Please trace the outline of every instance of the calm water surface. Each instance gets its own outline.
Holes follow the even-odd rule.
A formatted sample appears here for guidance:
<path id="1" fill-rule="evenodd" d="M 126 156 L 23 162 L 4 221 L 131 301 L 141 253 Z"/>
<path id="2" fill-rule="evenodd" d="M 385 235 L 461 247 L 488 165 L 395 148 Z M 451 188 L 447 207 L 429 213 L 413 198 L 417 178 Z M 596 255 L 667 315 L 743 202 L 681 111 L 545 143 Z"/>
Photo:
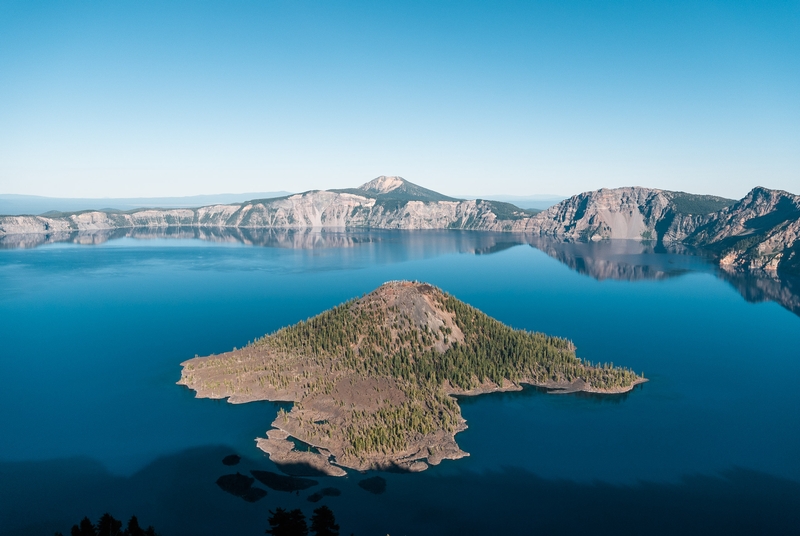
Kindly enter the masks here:
<path id="1" fill-rule="evenodd" d="M 343 234 L 248 243 L 122 237 L 95 245 L 56 243 L 29 249 L 0 249 L 0 405 L 0 534 L 49 534 L 65 531 L 84 515 L 138 516 L 164 535 L 263 534 L 269 509 L 279 506 L 313 510 L 306 497 L 273 491 L 253 505 L 219 490 L 214 481 L 224 473 L 275 468 L 252 441 L 265 433 L 278 408 L 269 402 L 237 405 L 193 398 L 193 393 L 176 385 L 183 359 L 227 350 L 369 291 L 390 279 L 429 281 L 509 325 L 572 339 L 580 357 L 623 365 L 645 373 L 651 381 L 627 395 L 608 397 L 546 395 L 533 389 L 460 400 L 469 429 L 456 437 L 469 456 L 416 475 L 382 474 L 389 481 L 384 495 L 371 495 L 356 485 L 363 475 L 321 480 L 344 491 L 323 501 L 335 511 L 344 534 L 485 534 L 594 531 L 601 533 L 747 533 L 797 531 L 800 500 L 800 318 L 792 310 L 792 285 L 782 284 L 782 301 L 747 302 L 741 285 L 725 281 L 703 257 L 649 251 L 636 243 L 539 249 L 508 236 L 473 233 L 384 233 Z M 239 467 L 224 467 L 219 460 L 233 451 L 245 458 Z"/>

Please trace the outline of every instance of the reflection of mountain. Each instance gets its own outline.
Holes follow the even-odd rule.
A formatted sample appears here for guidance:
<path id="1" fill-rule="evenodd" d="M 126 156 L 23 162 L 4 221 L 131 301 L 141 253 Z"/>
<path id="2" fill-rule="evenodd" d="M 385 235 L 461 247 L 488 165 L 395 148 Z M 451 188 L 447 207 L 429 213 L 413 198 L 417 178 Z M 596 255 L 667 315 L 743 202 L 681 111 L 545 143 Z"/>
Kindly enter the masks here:
<path id="1" fill-rule="evenodd" d="M 616 280 L 631 281 L 664 279 L 691 272 L 702 272 L 711 273 L 728 282 L 749 302 L 773 301 L 800 316 L 800 278 L 784 275 L 769 276 L 762 273 L 720 269 L 712 258 L 676 245 L 665 247 L 632 240 L 616 240 L 591 243 L 570 243 L 538 236 L 526 237 L 529 244 L 581 274 L 600 280 Z"/>
<path id="2" fill-rule="evenodd" d="M 710 196 L 637 187 L 603 189 L 574 196 L 536 214 L 499 201 L 454 199 L 396 177 L 381 176 L 356 188 L 311 191 L 279 198 L 259 199 L 238 203 L 179 209 L 89 210 L 67 213 L 49 213 L 38 216 L 0 216 L 0 236 L 35 234 L 49 235 L 79 231 L 149 228 L 194 227 L 213 233 L 215 229 L 333 230 L 338 229 L 446 229 L 514 232 L 553 237 L 570 242 L 615 239 L 654 241 L 658 244 L 678 244 L 707 249 L 722 267 L 772 274 L 779 272 L 800 274 L 800 195 L 757 187 L 739 201 Z M 21 243 L 30 239 L 10 238 Z"/>
<path id="3" fill-rule="evenodd" d="M 396 231 L 386 230 L 335 230 L 197 227 L 163 227 L 7 235 L 0 238 L 0 249 L 28 248 L 57 243 L 95 245 L 119 238 L 146 239 L 192 239 L 212 242 L 292 249 L 354 248 L 372 245 L 382 262 L 400 262 L 411 259 L 421 259 L 456 253 L 479 254 L 497 253 L 518 245 L 527 244 L 541 251 L 577 272 L 599 280 L 661 280 L 691 272 L 711 273 L 730 283 L 749 302 L 775 301 L 800 316 L 800 278 L 780 273 L 752 272 L 720 268 L 713 257 L 677 244 L 664 246 L 635 240 L 608 240 L 596 242 L 568 242 L 544 236 L 513 233 L 445 230 Z"/>
<path id="4" fill-rule="evenodd" d="M 432 230 L 408 231 L 373 230 L 335 230 L 201 227 L 146 227 L 136 228 L 88 231 L 58 232 L 46 234 L 14 234 L 0 237 L 0 249 L 28 248 L 57 243 L 69 243 L 85 245 L 98 245 L 113 239 L 127 238 L 140 239 L 193 239 L 219 243 L 237 243 L 254 246 L 299 249 L 348 248 L 372 243 L 402 244 L 403 248 L 420 253 L 423 257 L 455 253 L 488 254 L 502 251 L 516 245 L 528 243 L 526 237 L 508 233 Z"/>
<path id="5" fill-rule="evenodd" d="M 634 281 L 648 279 L 664 279 L 693 271 L 714 271 L 704 257 L 688 254 L 685 249 L 678 246 L 670 247 L 669 251 L 662 247 L 657 247 L 652 243 L 629 240 L 618 240 L 595 242 L 564 242 L 556 239 L 539 236 L 532 236 L 527 239 L 529 244 L 578 272 L 600 280 L 610 279 L 615 280 Z"/>
<path id="6" fill-rule="evenodd" d="M 774 278 L 760 277 L 751 273 L 723 269 L 717 272 L 720 277 L 730 283 L 748 302 L 757 303 L 768 301 L 776 302 L 800 317 L 800 278 L 791 276 Z"/>

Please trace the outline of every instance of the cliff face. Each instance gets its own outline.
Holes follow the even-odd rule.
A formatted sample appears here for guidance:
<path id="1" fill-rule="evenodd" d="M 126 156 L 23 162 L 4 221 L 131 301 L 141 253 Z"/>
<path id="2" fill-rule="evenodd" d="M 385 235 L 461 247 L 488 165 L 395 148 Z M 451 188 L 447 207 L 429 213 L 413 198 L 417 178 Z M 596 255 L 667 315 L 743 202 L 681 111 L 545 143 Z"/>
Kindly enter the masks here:
<path id="1" fill-rule="evenodd" d="M 734 201 L 712 196 L 701 196 L 640 187 L 625 187 L 614 189 L 603 189 L 574 196 L 527 220 L 518 222 L 512 227 L 516 230 L 577 241 L 616 239 L 651 240 L 668 243 L 682 241 L 707 220 L 708 214 Z"/>
<path id="2" fill-rule="evenodd" d="M 631 187 L 588 192 L 570 198 L 533 217 L 512 222 L 511 229 L 571 241 L 593 241 L 611 239 L 651 240 L 661 244 L 683 244 L 708 250 L 716 254 L 722 267 L 731 270 L 741 269 L 773 272 L 780 271 L 800 274 L 800 197 L 786 192 L 757 187 L 739 202 L 711 196 L 703 196 L 645 188 Z"/>
<path id="3" fill-rule="evenodd" d="M 575 240 L 628 239 L 640 240 L 654 238 L 656 233 L 656 224 L 662 219 L 669 206 L 669 199 L 663 191 L 645 188 L 632 188 L 605 189 L 581 194 L 568 199 L 535 216 L 525 223 L 525 231 Z"/>
<path id="4" fill-rule="evenodd" d="M 800 197 L 785 192 L 756 188 L 739 202 L 717 197 L 638 187 L 597 190 L 576 195 L 536 215 L 509 204 L 484 200 L 458 200 L 421 187 L 398 177 L 379 177 L 359 187 L 351 189 L 307 192 L 276 199 L 256 200 L 236 205 L 215 205 L 192 209 L 146 209 L 128 212 L 87 211 L 55 217 L 33 216 L 0 216 L 0 238 L 9 235 L 32 235 L 119 229 L 193 227 L 197 228 L 284 229 L 368 228 L 377 229 L 450 229 L 518 232 L 570 241 L 593 241 L 611 239 L 647 240 L 662 244 L 682 244 L 709 249 L 719 256 L 721 265 L 733 269 L 800 272 Z"/>
<path id="5" fill-rule="evenodd" d="M 356 189 L 333 191 L 313 191 L 276 199 L 246 202 L 240 205 L 216 205 L 192 209 L 148 209 L 124 213 L 96 211 L 89 211 L 65 215 L 61 217 L 27 216 L 0 217 L 0 236 L 15 234 L 31 234 L 143 227 L 203 226 L 208 227 L 316 229 L 346 227 L 388 229 L 458 229 L 511 230 L 515 219 L 530 217 L 529 213 L 507 204 L 488 201 L 468 201 L 454 200 L 412 184 L 398 177 L 380 177 Z M 502 211 L 503 220 L 497 213 Z"/>
<path id="6" fill-rule="evenodd" d="M 713 215 L 686 240 L 687 244 L 713 249 L 719 253 L 721 266 L 731 269 L 741 269 L 800 272 L 800 201 L 800 197 L 786 192 L 759 187 L 754 189 L 744 198 L 729 208 Z"/>

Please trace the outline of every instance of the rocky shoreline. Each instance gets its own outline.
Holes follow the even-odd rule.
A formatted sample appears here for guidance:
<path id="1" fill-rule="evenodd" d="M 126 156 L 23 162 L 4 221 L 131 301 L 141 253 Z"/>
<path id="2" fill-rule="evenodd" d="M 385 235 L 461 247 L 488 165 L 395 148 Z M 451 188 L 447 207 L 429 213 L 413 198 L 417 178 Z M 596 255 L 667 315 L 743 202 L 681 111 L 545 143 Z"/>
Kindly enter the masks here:
<path id="1" fill-rule="evenodd" d="M 285 468 L 290 474 L 294 466 L 303 466 L 327 476 L 346 476 L 345 468 L 358 471 L 373 470 L 400 470 L 410 472 L 420 472 L 428 469 L 429 465 L 437 465 L 445 460 L 456 460 L 470 455 L 458 448 L 455 439 L 456 434 L 467 429 L 466 421 L 462 419 L 462 424 L 452 434 L 445 437 L 438 437 L 439 442 L 414 445 L 409 449 L 412 453 L 404 456 L 400 456 L 387 463 L 385 459 L 362 460 L 361 463 L 344 462 L 338 461 L 331 451 L 321 444 L 308 443 L 314 450 L 298 450 L 292 440 L 293 436 L 290 431 L 283 429 L 277 419 L 272 424 L 273 428 L 267 431 L 267 438 L 256 438 L 257 447 L 269 455 L 271 461 Z M 649 380 L 640 377 L 629 386 L 608 390 L 594 389 L 581 379 L 571 382 L 550 382 L 537 384 L 522 381 L 518 384 L 509 383 L 503 386 L 487 383 L 468 391 L 453 389 L 446 391 L 451 396 L 476 396 L 499 392 L 514 392 L 524 390 L 523 385 L 546 389 L 550 395 L 573 394 L 581 392 L 599 394 L 622 394 Z M 198 391 L 196 396 L 201 399 L 205 395 Z"/>

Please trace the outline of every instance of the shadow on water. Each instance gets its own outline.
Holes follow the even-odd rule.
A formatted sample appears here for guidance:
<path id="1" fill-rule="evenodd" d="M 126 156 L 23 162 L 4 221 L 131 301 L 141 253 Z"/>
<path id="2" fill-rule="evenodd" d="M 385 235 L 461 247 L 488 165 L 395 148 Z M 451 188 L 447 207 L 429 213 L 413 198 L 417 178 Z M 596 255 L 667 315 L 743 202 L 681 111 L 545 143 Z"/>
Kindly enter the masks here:
<path id="1" fill-rule="evenodd" d="M 500 402 L 519 402 L 521 398 L 548 397 L 572 397 L 583 400 L 589 401 L 595 404 L 619 404 L 625 402 L 631 394 L 646 388 L 647 383 L 640 383 L 630 391 L 624 393 L 612 394 L 605 394 L 582 392 L 559 393 L 543 387 L 528 385 L 523 384 L 523 388 L 519 391 L 495 392 L 481 394 L 480 396 L 456 395 L 455 397 L 458 401 L 459 406 L 463 407 L 474 403 L 482 403 L 487 400 L 494 400 Z"/>
<path id="2" fill-rule="evenodd" d="M 688 475 L 676 483 L 641 482 L 633 485 L 548 480 L 522 469 L 512 467 L 485 473 L 468 472 L 437 474 L 435 470 L 418 474 L 385 474 L 385 491 L 378 495 L 364 491 L 360 485 L 365 478 L 355 473 L 343 478 L 326 477 L 306 491 L 271 493 L 254 504 L 222 491 L 214 482 L 229 470 L 220 462 L 231 450 L 224 446 L 198 448 L 161 458 L 130 477 L 113 476 L 96 462 L 84 458 L 33 462 L 0 462 L 0 535 L 11 536 L 63 532 L 85 515 L 95 519 L 108 510 L 118 517 L 136 515 L 157 527 L 163 536 L 230 534 L 263 534 L 270 508 L 302 508 L 308 516 L 312 507 L 308 499 L 331 506 L 344 533 L 367 534 L 657 534 L 796 534 L 800 523 L 800 483 L 741 468 L 734 468 L 717 475 Z M 271 466 L 267 459 L 244 459 L 241 471 Z M 335 485 L 337 493 L 322 493 L 320 489 Z"/>

